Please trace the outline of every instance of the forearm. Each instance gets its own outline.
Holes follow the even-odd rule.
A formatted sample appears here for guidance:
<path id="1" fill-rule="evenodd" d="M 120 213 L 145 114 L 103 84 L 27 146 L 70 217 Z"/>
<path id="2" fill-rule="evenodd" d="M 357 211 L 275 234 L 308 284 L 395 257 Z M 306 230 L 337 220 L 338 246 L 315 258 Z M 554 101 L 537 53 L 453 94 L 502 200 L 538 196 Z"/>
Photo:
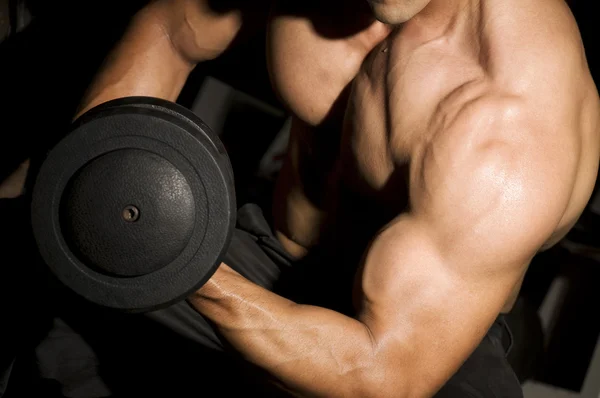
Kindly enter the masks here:
<path id="1" fill-rule="evenodd" d="M 126 32 L 120 41 L 107 57 L 99 72 L 88 89 L 80 105 L 78 115 L 95 106 L 112 99 L 128 96 L 150 96 L 175 101 L 177 98 L 194 66 L 173 44 L 166 26 L 167 22 L 162 14 L 152 5 L 143 9 L 135 16 Z"/>
<path id="2" fill-rule="evenodd" d="M 189 300 L 200 312 L 211 320 L 230 344 L 249 361 L 266 370 L 287 389 L 300 395 L 335 397 L 340 396 L 369 396 L 373 386 L 371 381 L 377 373 L 371 335 L 366 325 L 356 320 L 326 309 L 310 306 L 298 305 L 253 284 L 223 264 L 212 279 Z"/>

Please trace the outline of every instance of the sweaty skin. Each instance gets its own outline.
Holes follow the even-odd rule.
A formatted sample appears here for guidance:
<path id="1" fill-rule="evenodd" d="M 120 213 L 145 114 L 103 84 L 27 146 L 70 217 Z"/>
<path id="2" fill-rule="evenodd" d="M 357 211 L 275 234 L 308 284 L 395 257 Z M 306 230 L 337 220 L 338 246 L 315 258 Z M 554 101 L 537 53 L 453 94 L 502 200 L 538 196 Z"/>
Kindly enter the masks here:
<path id="1" fill-rule="evenodd" d="M 597 91 L 589 72 L 577 27 L 567 5 L 561 0 L 433 0 L 409 21 L 387 33 L 376 21 L 343 38 L 322 35 L 310 14 L 276 13 L 271 25 L 270 58 L 274 85 L 296 116 L 288 161 L 277 191 L 282 205 L 275 212 L 282 241 L 299 256 L 331 235 L 347 237 L 361 232 L 354 221 L 372 212 L 377 233 L 365 242 L 363 261 L 358 273 L 356 317 L 350 317 L 322 308 L 296 304 L 256 286 L 225 265 L 190 300 L 196 309 L 214 322 L 228 342 L 248 360 L 270 372 L 286 389 L 299 395 L 334 397 L 338 396 L 417 397 L 432 396 L 468 357 L 501 311 L 509 309 L 534 254 L 557 243 L 575 223 L 588 202 L 596 179 L 600 147 L 599 104 Z M 335 153 L 319 154 L 320 143 L 332 141 L 331 119 L 336 119 L 338 102 L 346 102 L 343 125 Z"/>

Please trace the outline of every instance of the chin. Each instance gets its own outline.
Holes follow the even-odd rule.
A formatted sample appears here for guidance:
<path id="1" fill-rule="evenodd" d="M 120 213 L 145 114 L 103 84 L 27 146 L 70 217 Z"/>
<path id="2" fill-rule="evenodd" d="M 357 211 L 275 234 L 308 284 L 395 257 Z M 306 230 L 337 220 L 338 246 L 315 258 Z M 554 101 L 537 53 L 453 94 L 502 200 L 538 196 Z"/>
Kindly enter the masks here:
<path id="1" fill-rule="evenodd" d="M 429 0 L 367 0 L 376 19 L 383 23 L 394 25 L 403 23 L 409 20 L 421 11 L 429 2 Z"/>

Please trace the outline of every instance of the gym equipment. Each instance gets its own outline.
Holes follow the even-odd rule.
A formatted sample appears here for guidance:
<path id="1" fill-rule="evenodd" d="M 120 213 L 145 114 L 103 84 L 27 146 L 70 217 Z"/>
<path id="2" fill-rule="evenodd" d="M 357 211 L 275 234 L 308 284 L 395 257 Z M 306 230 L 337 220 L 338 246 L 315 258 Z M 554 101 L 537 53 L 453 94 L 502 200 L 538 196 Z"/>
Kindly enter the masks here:
<path id="1" fill-rule="evenodd" d="M 229 244 L 235 223 L 236 207 L 233 171 L 226 151 L 219 139 L 194 113 L 172 102 L 148 97 L 128 97 L 107 102 L 90 110 L 76 120 L 69 134 L 51 150 L 42 165 L 34 186 L 31 211 L 33 232 L 42 257 L 61 282 L 86 299 L 101 306 L 129 312 L 152 311 L 184 299 L 208 280 L 216 270 Z"/>

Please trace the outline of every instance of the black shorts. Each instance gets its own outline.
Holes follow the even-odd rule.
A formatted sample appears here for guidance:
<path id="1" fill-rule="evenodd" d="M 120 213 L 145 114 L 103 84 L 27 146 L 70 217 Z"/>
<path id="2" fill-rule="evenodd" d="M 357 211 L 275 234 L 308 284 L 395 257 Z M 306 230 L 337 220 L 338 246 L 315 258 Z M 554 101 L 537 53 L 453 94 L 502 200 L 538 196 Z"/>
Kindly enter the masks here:
<path id="1" fill-rule="evenodd" d="M 47 303 L 43 312 L 30 307 L 28 316 L 41 320 L 35 325 L 46 328 L 35 342 L 20 349 L 13 365 L 5 397 L 35 396 L 98 397 L 133 397 L 154 395 L 171 397 L 236 396 L 255 394 L 264 397 L 281 395 L 266 383 L 268 376 L 244 361 L 223 341 L 208 322 L 184 301 L 168 308 L 146 314 L 129 315 L 119 314 L 90 305 L 63 288 L 54 287 L 44 293 Z M 224 262 L 253 282 L 297 301 L 311 301 L 306 291 L 315 292 L 325 284 L 318 278 L 311 278 L 311 268 L 293 261 L 279 244 L 258 206 L 250 204 L 239 209 L 237 227 Z M 522 397 L 521 387 L 506 358 L 510 345 L 510 333 L 503 319 L 499 318 L 473 354 L 440 392 L 438 397 Z M 331 293 L 331 289 L 321 289 L 328 292 L 321 297 L 317 293 L 312 300 L 315 304 Z"/>

